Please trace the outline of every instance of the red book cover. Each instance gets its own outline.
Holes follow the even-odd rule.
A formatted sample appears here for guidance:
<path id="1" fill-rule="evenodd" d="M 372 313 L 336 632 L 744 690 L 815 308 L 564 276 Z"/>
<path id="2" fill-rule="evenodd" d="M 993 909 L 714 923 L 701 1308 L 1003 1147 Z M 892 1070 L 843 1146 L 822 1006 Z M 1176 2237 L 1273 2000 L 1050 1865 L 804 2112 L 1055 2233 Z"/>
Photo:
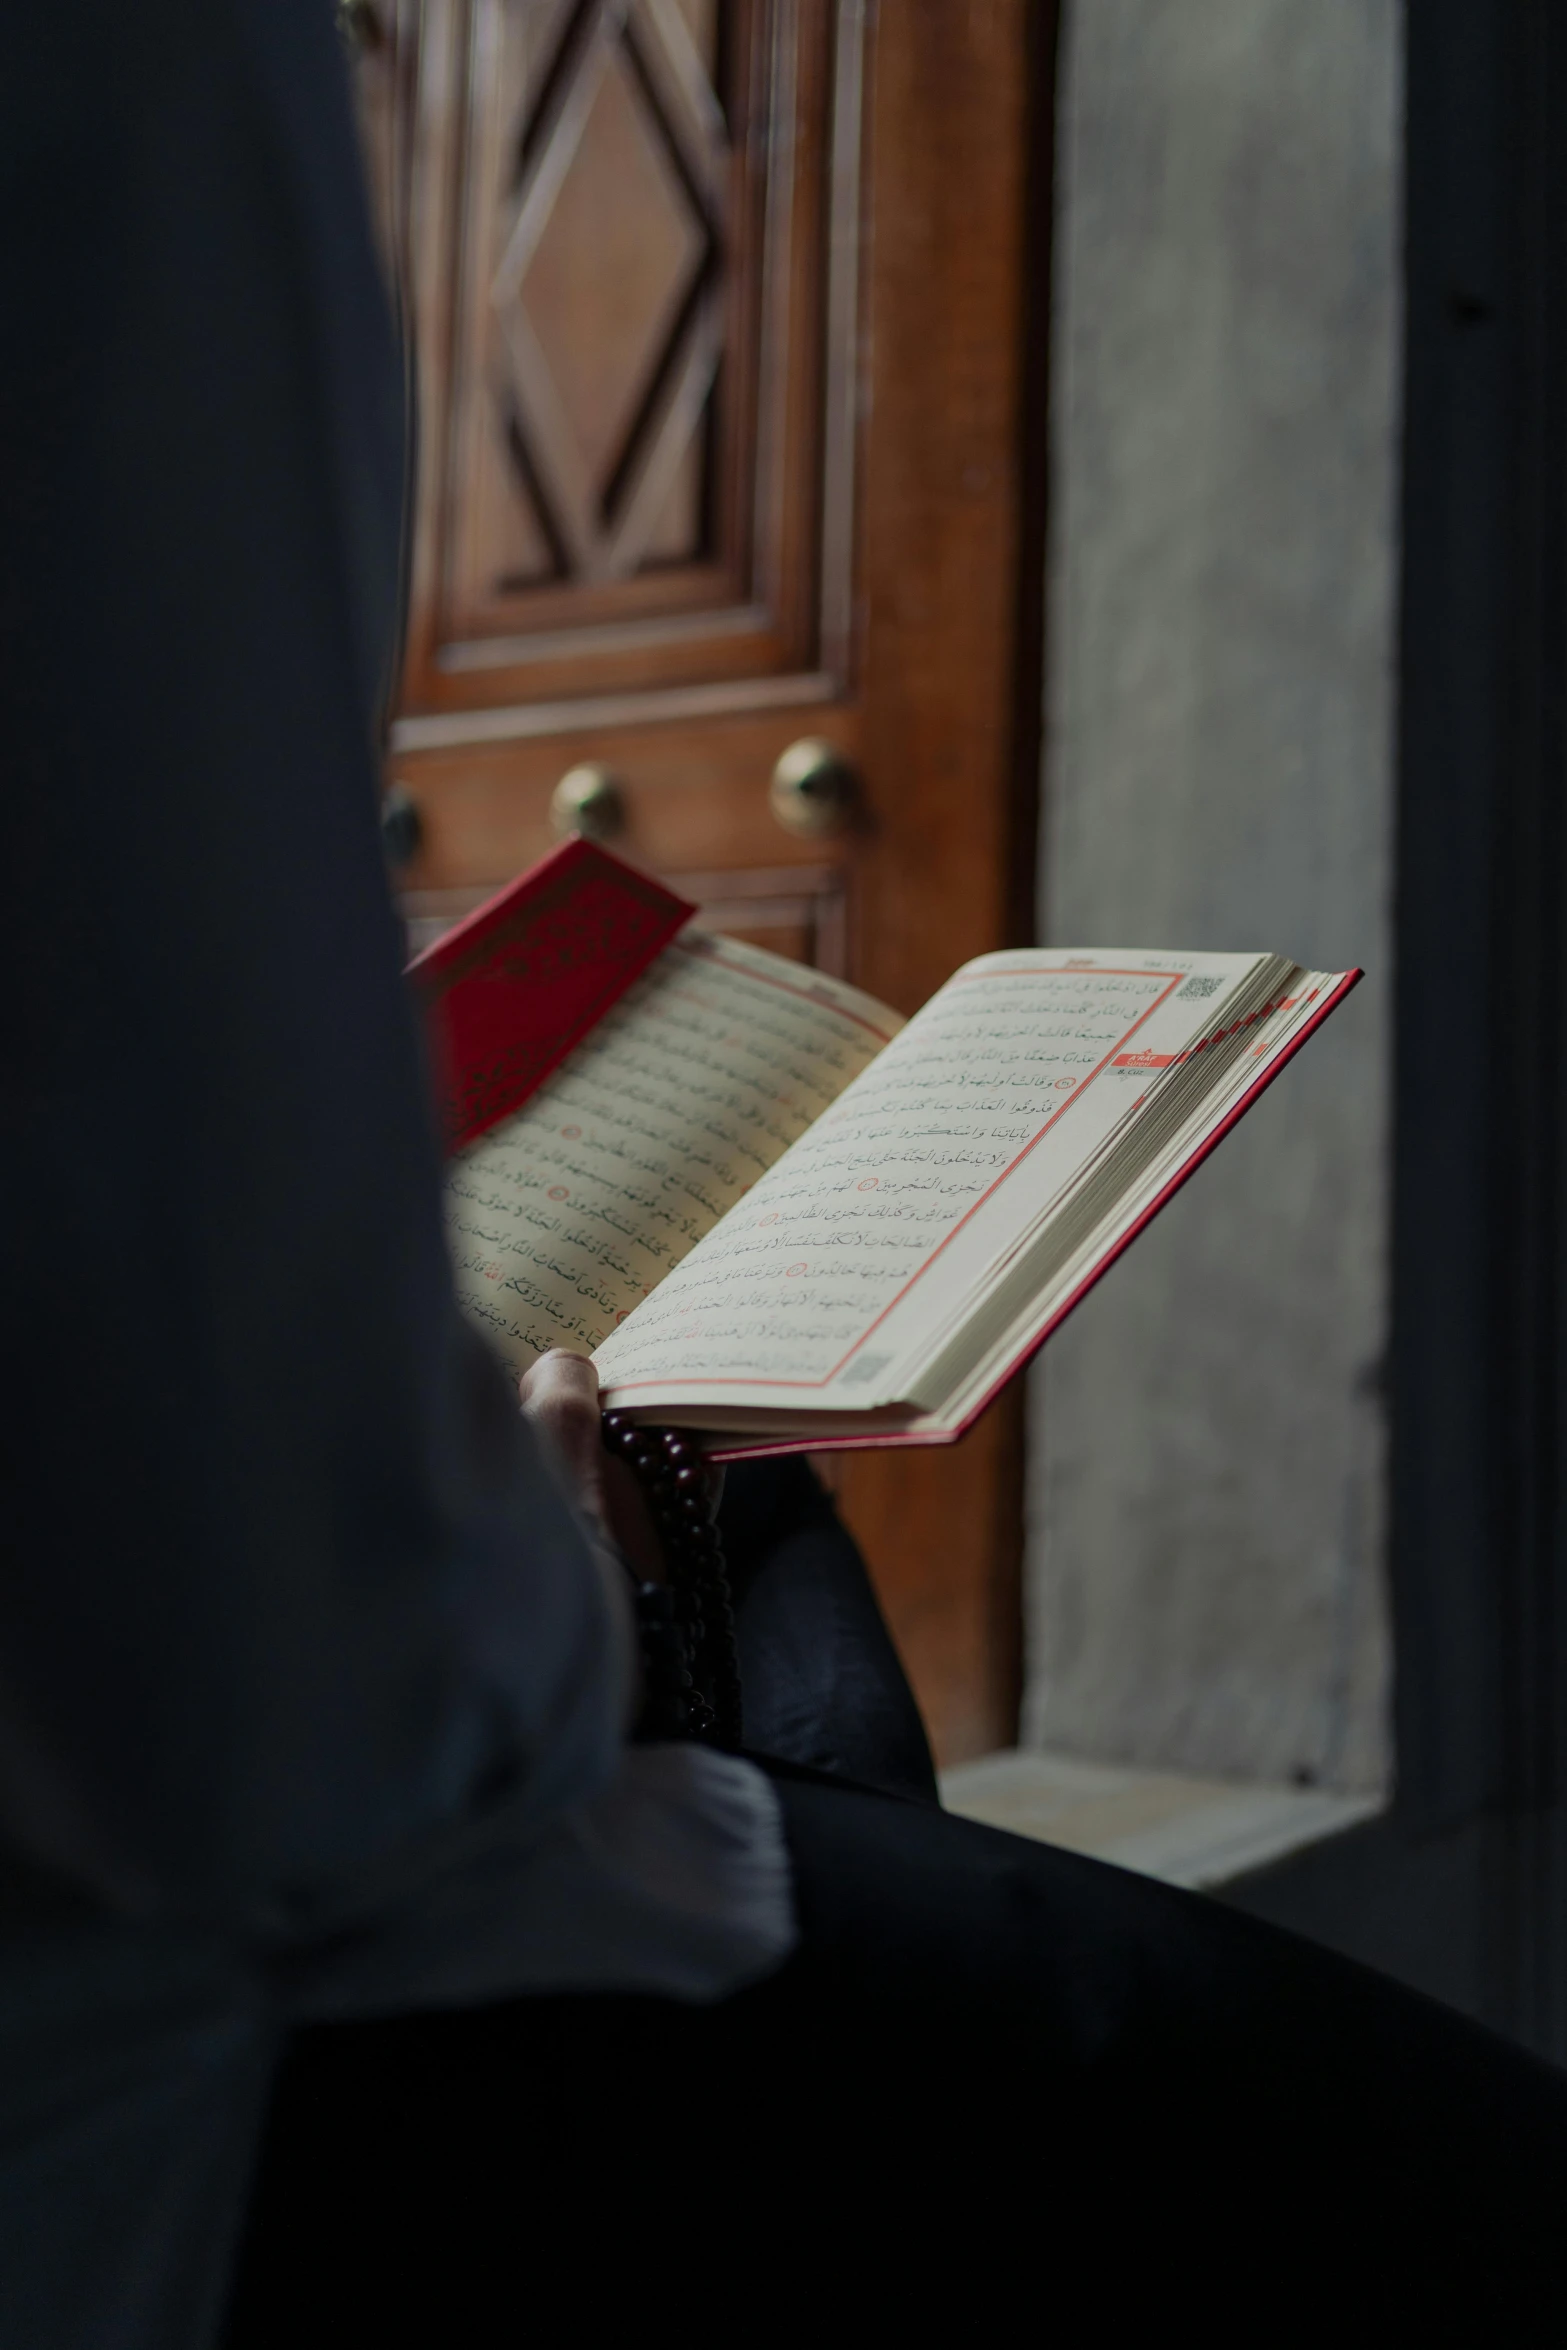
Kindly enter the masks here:
<path id="1" fill-rule="evenodd" d="M 411 962 L 408 973 L 425 1015 L 446 1148 L 454 1153 L 520 1106 L 648 967 L 696 909 L 603 848 L 574 837 L 475 911 Z"/>

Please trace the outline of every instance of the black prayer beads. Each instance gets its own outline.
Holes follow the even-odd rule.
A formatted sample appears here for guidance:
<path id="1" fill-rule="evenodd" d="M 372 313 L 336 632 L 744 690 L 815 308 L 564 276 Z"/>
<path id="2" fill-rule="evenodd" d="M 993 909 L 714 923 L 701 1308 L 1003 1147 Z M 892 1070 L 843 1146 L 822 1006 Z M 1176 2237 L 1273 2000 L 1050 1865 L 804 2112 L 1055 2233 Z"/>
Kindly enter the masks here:
<path id="1" fill-rule="evenodd" d="M 644 1704 L 635 1735 L 642 1741 L 692 1739 L 736 1750 L 741 1738 L 741 1689 L 731 1593 L 709 1496 L 708 1470 L 697 1442 L 675 1430 L 645 1428 L 612 1411 L 603 1418 L 603 1443 L 632 1469 L 642 1485 L 668 1567 L 669 1583 L 636 1582 L 636 1607 L 644 1676 Z"/>

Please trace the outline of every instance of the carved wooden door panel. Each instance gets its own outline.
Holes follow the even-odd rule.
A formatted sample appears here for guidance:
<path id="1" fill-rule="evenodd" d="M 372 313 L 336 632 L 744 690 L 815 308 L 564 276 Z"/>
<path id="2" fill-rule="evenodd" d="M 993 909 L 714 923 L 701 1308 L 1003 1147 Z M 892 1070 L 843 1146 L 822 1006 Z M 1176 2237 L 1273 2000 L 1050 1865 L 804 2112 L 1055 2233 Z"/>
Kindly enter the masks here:
<path id="1" fill-rule="evenodd" d="M 1022 935 L 1030 895 L 1040 549 L 1031 509 L 1024 311 L 1046 255 L 1028 229 L 1029 144 L 1046 130 L 1047 11 L 1017 0 L 934 6 L 827 0 L 390 0 L 359 9 L 372 160 L 418 355 L 419 461 L 407 662 L 390 763 L 414 845 L 403 874 L 411 920 L 436 926 L 537 857 L 569 816 L 697 898 L 714 924 L 839 971 L 912 1011 L 961 959 Z M 849 1458 L 836 1479 L 946 1759 L 1009 1741 L 1018 1669 L 1019 1458 L 1017 1412 L 1003 1406 L 951 1453 Z M 818 754 L 774 772 L 804 738 Z"/>

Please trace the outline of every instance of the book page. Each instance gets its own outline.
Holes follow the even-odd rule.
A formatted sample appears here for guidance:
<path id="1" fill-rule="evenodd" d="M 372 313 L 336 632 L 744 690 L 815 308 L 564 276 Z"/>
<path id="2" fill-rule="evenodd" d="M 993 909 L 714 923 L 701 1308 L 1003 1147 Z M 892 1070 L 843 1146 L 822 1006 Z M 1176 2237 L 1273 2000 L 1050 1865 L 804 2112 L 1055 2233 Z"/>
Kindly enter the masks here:
<path id="1" fill-rule="evenodd" d="M 1155 1156 L 1071 1257 L 1063 1261 L 1044 1282 L 1033 1280 L 1022 1262 L 1010 1288 L 1011 1312 L 999 1317 L 993 1343 L 975 1355 L 963 1383 L 942 1393 L 942 1418 L 959 1425 L 1064 1316 L 1103 1266 L 1116 1256 L 1179 1181 L 1199 1163 L 1215 1139 L 1268 1082 L 1335 999 L 1353 983 L 1353 975 L 1295 968 L 1287 995 L 1249 1030 L 1242 1050 Z"/>
<path id="2" fill-rule="evenodd" d="M 1039 952 L 981 958 L 957 974 L 853 1086 L 595 1355 L 612 1402 L 695 1405 L 722 1400 L 751 1407 L 871 1408 L 899 1399 L 900 1361 L 911 1366 L 941 1318 L 971 1296 L 975 1276 L 1058 1198 L 1140 1105 L 1151 1081 L 1271 959 L 1248 955 L 1085 957 Z M 879 1335 L 897 1316 L 897 1341 Z"/>
<path id="3" fill-rule="evenodd" d="M 515 1369 L 552 1345 L 587 1353 L 602 1342 L 879 1053 L 901 1025 L 897 1015 L 843 983 L 737 942 L 687 930 L 658 960 L 529 1101 L 463 1152 L 447 1172 L 448 1229 L 458 1288 L 465 1309 Z"/>

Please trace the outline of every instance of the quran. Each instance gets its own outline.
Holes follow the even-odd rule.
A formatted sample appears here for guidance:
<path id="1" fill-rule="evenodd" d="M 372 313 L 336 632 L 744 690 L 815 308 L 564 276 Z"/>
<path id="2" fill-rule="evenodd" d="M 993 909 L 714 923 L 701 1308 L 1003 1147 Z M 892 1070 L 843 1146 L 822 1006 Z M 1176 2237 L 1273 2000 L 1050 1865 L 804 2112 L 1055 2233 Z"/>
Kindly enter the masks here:
<path id="1" fill-rule="evenodd" d="M 1238 1120 L 1361 976 L 1308 970 L 1279 954 L 1040 949 L 993 952 L 966 964 L 909 1020 L 836 978 L 694 926 L 687 903 L 602 849 L 575 839 L 458 925 L 409 967 L 425 1019 L 446 1142 L 449 1235 L 462 1305 L 514 1369 L 555 1345 L 592 1356 L 606 1408 L 697 1431 L 715 1456 L 950 1441 L 960 1436 Z"/>

